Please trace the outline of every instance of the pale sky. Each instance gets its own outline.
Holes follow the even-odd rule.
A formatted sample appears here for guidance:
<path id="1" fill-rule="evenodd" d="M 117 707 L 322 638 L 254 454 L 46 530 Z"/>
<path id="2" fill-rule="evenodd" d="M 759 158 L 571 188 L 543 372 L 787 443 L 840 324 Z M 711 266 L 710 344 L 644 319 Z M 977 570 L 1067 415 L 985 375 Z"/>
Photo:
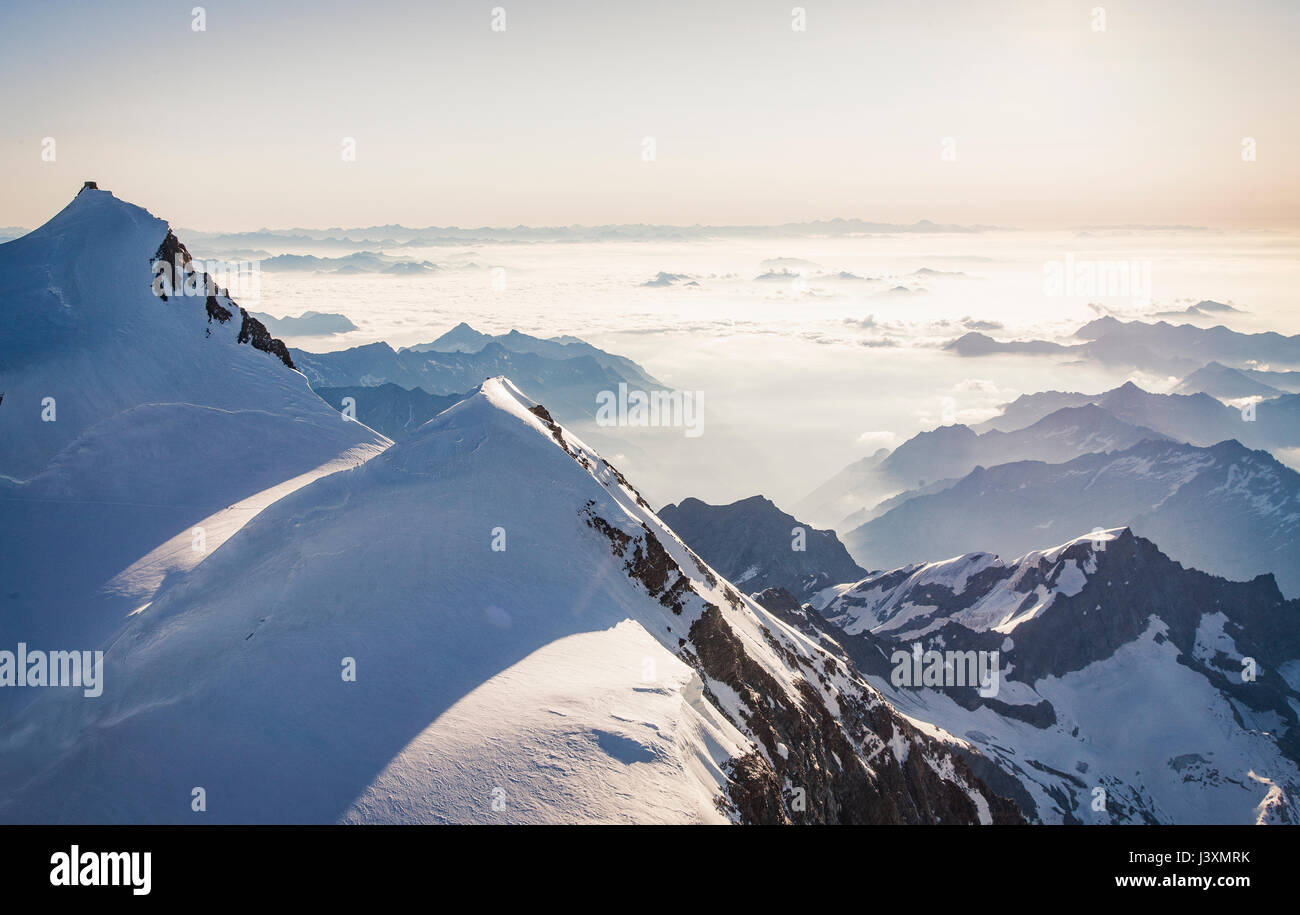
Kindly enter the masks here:
<path id="1" fill-rule="evenodd" d="M 1300 223 L 1300 4 L 1292 0 L 1127 0 L 884 0 L 803 0 L 807 31 L 792 30 L 794 0 L 371 2 L 209 0 L 204 31 L 192 31 L 192 1 L 10 2 L 0 7 L 0 225 L 36 226 L 64 206 L 86 177 L 180 226 L 232 230 L 284 227 L 649 223 L 764 224 L 835 217 L 1030 226 L 1134 223 L 1293 227 Z M 492 31 L 493 6 L 506 9 L 506 31 Z M 343 161 L 343 138 L 355 138 L 356 161 Z M 1242 161 L 1242 142 L 1254 138 L 1256 161 Z M 46 137 L 54 139 L 55 161 L 42 161 Z M 1096 5 L 1105 9 L 1105 31 L 1094 31 Z M 655 161 L 641 158 L 646 137 L 654 139 Z M 944 138 L 952 138 L 955 161 L 944 160 Z"/>

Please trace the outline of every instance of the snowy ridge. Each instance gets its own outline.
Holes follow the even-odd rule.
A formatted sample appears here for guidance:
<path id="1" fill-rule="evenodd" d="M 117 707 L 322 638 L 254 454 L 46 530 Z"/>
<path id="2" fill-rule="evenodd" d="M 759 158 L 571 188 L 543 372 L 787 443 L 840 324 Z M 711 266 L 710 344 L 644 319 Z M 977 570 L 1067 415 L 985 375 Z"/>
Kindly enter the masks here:
<path id="1" fill-rule="evenodd" d="M 286 366 L 264 329 L 219 289 L 212 295 L 154 294 L 154 261 L 189 258 L 165 221 L 102 190 L 85 189 L 42 227 L 0 247 L 0 579 L 12 582 L 0 628 L 5 640 L 93 648 L 115 633 L 169 573 L 190 567 L 295 480 L 300 484 L 381 452 L 390 441 L 359 423 L 345 421 L 310 389 L 304 376 Z M 0 710 L 32 698 L 25 691 L 0 692 Z"/>
<path id="2" fill-rule="evenodd" d="M 504 379 L 493 379 L 398 444 L 354 468 L 319 479 L 272 504 L 135 616 L 105 654 L 105 694 L 93 704 L 53 690 L 0 730 L 0 819 L 189 821 L 192 786 L 207 787 L 209 821 L 650 822 L 710 821 L 985 822 L 1017 819 L 1013 806 L 977 782 L 954 752 L 963 742 L 927 735 L 897 714 L 843 663 L 753 603 L 695 557 L 653 513 L 621 474 Z M 339 676 L 348 657 L 357 665 L 354 683 Z"/>
<path id="3" fill-rule="evenodd" d="M 1097 567 L 1095 553 L 1128 529 L 1116 528 L 1077 537 L 1050 549 L 1032 551 L 1008 564 L 991 553 L 976 552 L 937 562 L 910 565 L 891 571 L 874 573 L 858 582 L 826 589 L 815 596 L 811 604 L 832 623 L 852 636 L 867 631 L 885 633 L 899 640 L 919 636 L 951 620 L 977 632 L 992 631 L 1007 633 L 1048 609 L 1057 594 L 1076 595 Z"/>

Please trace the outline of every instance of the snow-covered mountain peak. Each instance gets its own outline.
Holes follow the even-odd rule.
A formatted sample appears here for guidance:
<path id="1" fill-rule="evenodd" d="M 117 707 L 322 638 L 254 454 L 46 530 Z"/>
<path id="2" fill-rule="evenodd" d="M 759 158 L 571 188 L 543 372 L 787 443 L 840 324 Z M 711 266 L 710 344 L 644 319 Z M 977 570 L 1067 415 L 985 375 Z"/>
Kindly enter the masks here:
<path id="1" fill-rule="evenodd" d="M 1126 526 L 1086 533 L 1051 548 L 1032 551 L 1008 562 L 989 552 L 974 552 L 935 562 L 914 564 L 870 575 L 859 582 L 831 587 L 816 595 L 812 605 L 850 635 L 871 631 L 899 640 L 922 635 L 954 621 L 975 632 L 990 630 L 1006 634 L 1050 609 L 1057 595 L 1072 596 L 1080 592 L 1099 565 L 1099 553 L 1134 538 Z"/>
<path id="2" fill-rule="evenodd" d="M 167 229 L 166 222 L 154 216 L 145 209 L 118 198 L 110 191 L 93 188 L 82 188 L 65 207 L 45 223 L 22 238 L 36 239 L 57 237 L 72 243 L 79 241 L 93 241 L 97 246 L 124 249 L 143 240 L 146 245 L 152 240 L 155 246 Z M 104 235 L 106 229 L 114 230 L 112 234 Z"/>
<path id="3" fill-rule="evenodd" d="M 31 233 L 0 246 L 0 528 L 12 534 L 0 552 L 0 578 L 24 583 L 10 592 L 0 634 L 66 644 L 95 644 L 120 628 L 125 614 L 143 604 L 168 574 L 193 565 L 277 494 L 382 451 L 390 441 L 329 407 L 287 363 L 287 350 L 223 290 L 212 290 L 165 221 L 100 189 L 85 188 L 53 218 Z M 160 260 L 192 281 L 155 288 Z M 83 541 L 94 531 L 94 562 L 65 545 Z M 204 550 L 191 545 L 192 530 L 202 532 Z M 19 700 L 16 691 L 5 691 L 0 704 Z"/>
<path id="4" fill-rule="evenodd" d="M 1085 558 L 1090 553 L 1104 551 L 1107 544 L 1120 541 L 1132 536 L 1130 529 L 1122 525 L 1107 529 L 1099 529 L 1073 538 L 1057 546 L 1043 550 L 1031 551 L 1015 561 L 1017 565 L 1043 560 L 1051 562 L 1058 560 L 1067 553 Z"/>
<path id="5" fill-rule="evenodd" d="M 850 666 L 743 595 L 696 556 L 650 509 L 624 477 L 506 379 L 495 377 L 376 458 L 310 484 L 266 509 L 134 618 L 106 652 L 105 696 L 95 705 L 50 695 L 37 704 L 61 703 L 59 732 L 16 726 L 0 736 L 0 785 L 32 761 L 43 771 L 21 797 L 0 797 L 0 817 L 21 819 L 35 810 L 76 809 L 82 819 L 181 819 L 194 783 L 225 799 L 219 820 L 684 821 L 984 822 L 1017 820 L 1014 807 L 970 775 L 964 743 L 900 717 Z M 340 659 L 356 663 L 357 682 L 339 681 Z M 144 777 L 125 761 L 142 755 L 153 762 Z M 493 786 L 506 786 L 506 810 L 493 806 Z M 72 791 L 79 799 L 72 807 L 44 806 Z"/>
<path id="6" fill-rule="evenodd" d="M 1300 775 L 1294 737 L 1300 703 L 1294 674 L 1300 601 L 1286 601 L 1269 575 L 1238 583 L 1184 567 L 1126 527 L 1094 532 L 1003 564 L 979 554 L 878 574 L 840 591 L 818 595 L 829 636 L 905 711 L 972 740 L 1020 780 L 1034 798 L 1016 797 L 1041 820 L 1072 822 L 1293 822 Z M 983 692 L 945 678 L 942 670 L 981 656 L 1001 672 Z M 899 656 L 939 659 L 930 680 L 900 676 Z M 1111 801 L 1104 812 L 1088 805 L 1094 786 L 1103 786 Z M 1279 801 L 1270 786 L 1282 785 Z"/>
<path id="7" fill-rule="evenodd" d="M 340 417 L 311 391 L 302 375 L 295 373 L 287 349 L 194 262 L 165 221 L 107 191 L 85 187 L 66 207 L 35 231 L 0 246 L 0 306 L 4 328 L 0 336 L 0 436 L 9 444 L 0 460 L 0 473 L 27 480 L 47 466 L 58 452 L 95 425 L 144 404 L 188 404 L 230 411 L 257 410 L 281 415 L 287 420 L 327 424 L 336 439 Z M 366 436 L 358 424 L 344 436 L 355 443 Z"/>

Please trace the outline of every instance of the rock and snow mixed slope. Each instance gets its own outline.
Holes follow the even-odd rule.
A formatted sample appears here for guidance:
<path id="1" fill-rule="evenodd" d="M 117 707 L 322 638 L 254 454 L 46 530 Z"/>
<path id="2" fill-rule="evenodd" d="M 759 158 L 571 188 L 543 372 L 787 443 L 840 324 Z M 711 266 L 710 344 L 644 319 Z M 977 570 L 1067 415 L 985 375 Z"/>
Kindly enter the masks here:
<path id="1" fill-rule="evenodd" d="M 1047 822 L 1142 822 L 1209 823 L 1297 822 L 1300 807 L 1300 601 L 1286 601 L 1268 576 L 1240 584 L 1184 568 L 1128 529 L 1115 529 L 1005 561 L 983 552 L 881 573 L 818 594 L 804 619 L 821 625 L 900 709 L 967 739 L 1021 786 L 1017 789 L 990 773 L 980 773 L 1001 791 L 1015 797 L 1032 818 Z M 986 697 L 970 686 L 895 686 L 893 652 L 918 646 L 924 651 L 998 651 L 1002 674 L 996 695 Z M 1242 678 L 1245 658 L 1254 659 L 1254 679 Z"/>
<path id="2" fill-rule="evenodd" d="M 67 648 L 92 648 L 117 629 L 166 574 L 192 565 L 292 480 L 297 484 L 379 453 L 389 441 L 359 423 L 345 421 L 309 389 L 306 379 L 289 365 L 285 347 L 219 289 L 210 291 L 165 221 L 104 191 L 87 188 L 40 229 L 0 246 L 0 582 L 0 637 L 11 649 L 18 640 Z M 166 298 L 154 293 L 155 261 L 186 264 L 196 295 L 185 295 L 178 276 Z M 203 526 L 202 550 L 193 549 L 191 527 Z M 5 690 L 0 706 L 12 700 L 12 690 Z M 133 567 L 148 556 L 147 571 Z M 112 595 L 101 590 L 117 578 Z"/>
<path id="3" fill-rule="evenodd" d="M 93 700 L 53 690 L 0 730 L 0 817 L 9 821 L 505 821 L 986 822 L 1016 820 L 1015 808 L 976 781 L 942 732 L 903 719 L 845 664 L 750 601 L 690 552 L 614 469 L 501 378 L 365 464 L 316 481 L 271 505 L 134 618 L 106 652 L 103 697 Z M 193 788 L 206 789 L 207 813 L 190 812 Z"/>

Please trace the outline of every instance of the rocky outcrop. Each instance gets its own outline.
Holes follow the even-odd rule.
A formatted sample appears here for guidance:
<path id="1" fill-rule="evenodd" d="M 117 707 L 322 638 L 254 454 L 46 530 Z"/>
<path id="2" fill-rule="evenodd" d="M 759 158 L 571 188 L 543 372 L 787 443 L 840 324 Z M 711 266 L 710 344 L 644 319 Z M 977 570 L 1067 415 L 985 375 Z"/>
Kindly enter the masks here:
<path id="1" fill-rule="evenodd" d="M 745 650 L 716 607 L 709 608 L 692 626 L 683 656 L 709 678 L 726 684 L 746 703 L 743 725 L 766 751 L 732 761 L 730 799 L 746 823 L 978 823 L 980 814 L 970 796 L 951 782 L 940 778 L 931 760 L 938 760 L 974 781 L 965 763 L 945 748 L 923 737 L 883 703 L 836 690 L 827 682 L 823 691 L 836 693 L 838 716 L 831 713 L 821 692 L 805 679 L 798 683 L 799 696 L 791 697 Z M 1015 822 L 1021 819 L 1013 804 L 989 793 L 994 822 Z M 901 738 L 918 749 L 900 762 L 889 749 L 891 742 Z M 772 793 L 781 784 L 780 804 Z"/>
<path id="2" fill-rule="evenodd" d="M 866 572 L 854 562 L 833 531 L 816 529 L 786 513 L 761 495 L 726 505 L 710 505 L 692 497 L 665 507 L 657 514 L 710 565 L 748 592 L 780 587 L 802 600 L 830 585 L 860 579 Z"/>
<path id="3" fill-rule="evenodd" d="M 189 251 L 169 229 L 151 261 L 155 279 L 155 292 L 164 301 L 188 280 L 197 288 L 203 291 L 206 312 L 209 322 L 228 323 L 234 316 L 234 309 L 238 309 L 242 320 L 236 341 L 273 355 L 292 370 L 295 366 L 287 347 L 282 341 L 273 337 L 264 324 L 230 299 L 224 290 L 219 289 L 208 273 L 196 274 L 193 267 L 193 259 Z"/>
<path id="4" fill-rule="evenodd" d="M 271 354 L 277 357 L 289 368 L 294 368 L 294 364 L 286 346 L 281 340 L 274 338 L 260 321 L 252 317 L 245 309 L 239 308 L 242 320 L 237 342 L 250 344 L 254 348 Z"/>
<path id="5" fill-rule="evenodd" d="M 933 823 L 1024 822 L 1016 804 L 994 793 L 972 773 L 962 754 L 972 752 L 922 734 L 869 687 L 846 658 L 799 643 L 774 624 L 760 627 L 765 641 L 790 670 L 792 690 L 752 655 L 719 606 L 706 598 L 717 589 L 734 612 L 759 612 L 729 586 L 712 575 L 691 578 L 644 521 L 633 534 L 597 513 L 592 501 L 581 512 L 586 524 L 603 535 L 628 576 L 677 615 L 691 619 L 685 636 L 677 640 L 677 654 L 700 674 L 705 697 L 755 743 L 755 749 L 730 759 L 724 767 L 729 779 L 726 793 L 717 806 L 744 823 Z M 802 612 L 791 594 L 768 592 L 767 599 L 790 615 Z M 703 574 L 708 568 L 688 552 Z"/>

